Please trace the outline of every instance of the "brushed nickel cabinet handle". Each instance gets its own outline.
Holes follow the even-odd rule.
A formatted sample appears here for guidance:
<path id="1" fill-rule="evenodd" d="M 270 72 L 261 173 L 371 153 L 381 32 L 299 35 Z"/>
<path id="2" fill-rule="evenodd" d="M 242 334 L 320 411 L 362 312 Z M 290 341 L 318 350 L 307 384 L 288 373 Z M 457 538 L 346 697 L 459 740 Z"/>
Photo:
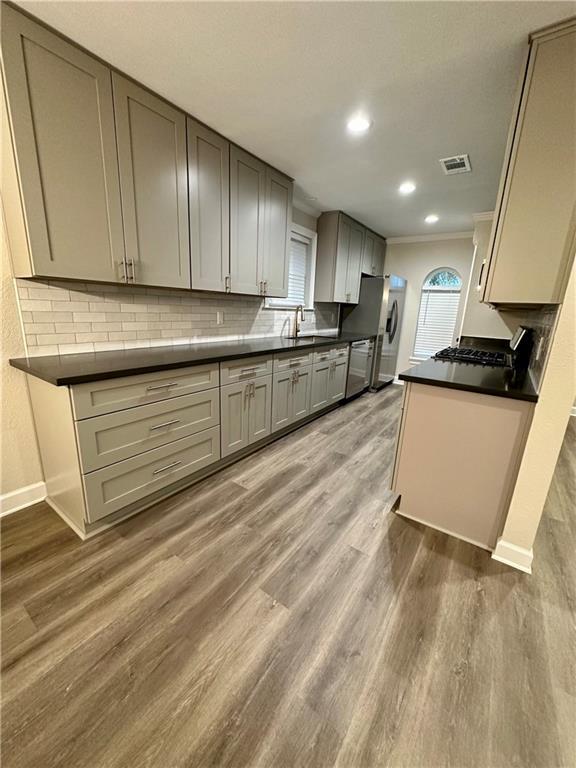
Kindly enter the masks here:
<path id="1" fill-rule="evenodd" d="M 244 389 L 244 408 L 246 408 L 248 402 L 250 397 L 250 384 L 247 384 Z"/>
<path id="2" fill-rule="evenodd" d="M 264 281 L 264 295 L 267 295 L 268 290 L 267 285 L 268 287 L 268 280 Z"/>
<path id="3" fill-rule="evenodd" d="M 123 268 L 122 269 L 121 280 L 123 282 L 128 282 L 127 269 L 126 259 L 122 259 L 122 261 L 118 262 L 118 266 Z"/>
<path id="4" fill-rule="evenodd" d="M 183 464 L 182 463 L 183 462 L 180 460 L 173 462 L 165 467 L 159 468 L 153 471 L 154 476 L 155 475 L 168 470 L 181 464 Z"/>
<path id="5" fill-rule="evenodd" d="M 479 293 L 482 289 L 482 279 L 484 270 L 486 263 L 486 259 L 483 259 L 479 276 L 478 283 L 476 289 Z"/>
<path id="6" fill-rule="evenodd" d="M 166 383 L 157 385 L 150 385 L 145 388 L 149 391 L 153 391 L 161 389 L 169 388 L 170 387 L 177 386 L 178 382 L 170 382 Z"/>
<path id="7" fill-rule="evenodd" d="M 253 398 L 255 398 L 255 384 L 253 381 L 251 384 L 250 396 Z"/>
<path id="8" fill-rule="evenodd" d="M 159 424 L 152 426 L 150 426 L 150 431 L 151 431 L 167 427 L 181 422 L 180 421 L 179 419 L 175 419 L 170 421 Z"/>
<path id="9" fill-rule="evenodd" d="M 225 276 L 225 292 L 230 293 L 231 291 L 231 277 L 232 276 L 229 275 Z"/>

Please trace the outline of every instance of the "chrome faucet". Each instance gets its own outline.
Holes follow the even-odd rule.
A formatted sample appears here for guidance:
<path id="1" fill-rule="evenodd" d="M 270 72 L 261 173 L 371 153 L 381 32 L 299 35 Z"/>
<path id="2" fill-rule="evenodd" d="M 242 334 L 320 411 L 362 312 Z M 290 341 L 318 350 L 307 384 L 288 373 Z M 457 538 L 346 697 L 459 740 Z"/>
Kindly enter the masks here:
<path id="1" fill-rule="evenodd" d="M 294 338 L 298 338 L 300 330 L 300 324 L 298 320 L 298 315 L 300 312 L 301 322 L 305 322 L 304 315 L 304 310 L 302 305 L 298 305 L 295 310 L 294 322 L 293 335 Z"/>

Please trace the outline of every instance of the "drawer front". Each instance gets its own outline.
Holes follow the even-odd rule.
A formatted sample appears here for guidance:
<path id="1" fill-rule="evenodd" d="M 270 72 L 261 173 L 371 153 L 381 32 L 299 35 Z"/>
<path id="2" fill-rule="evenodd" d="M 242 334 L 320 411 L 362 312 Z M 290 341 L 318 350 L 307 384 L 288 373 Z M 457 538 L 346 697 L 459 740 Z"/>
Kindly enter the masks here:
<path id="1" fill-rule="evenodd" d="M 207 365 L 201 365 L 134 376 L 125 377 L 76 385 L 71 388 L 73 406 L 75 418 L 77 420 L 114 412 L 171 398 L 213 388 L 219 386 L 219 374 L 218 363 Z"/>
<path id="2" fill-rule="evenodd" d="M 292 369 L 297 369 L 306 366 L 311 365 L 313 361 L 313 352 L 309 350 L 298 353 L 294 352 L 278 353 L 274 355 L 274 372 L 276 373 Z"/>
<path id="3" fill-rule="evenodd" d="M 208 390 L 89 419 L 76 422 L 78 440 L 82 469 L 85 474 L 174 441 L 213 427 L 219 425 L 219 389 Z"/>
<path id="4" fill-rule="evenodd" d="M 236 383 L 242 381 L 250 380 L 256 377 L 266 375 L 271 375 L 273 368 L 273 360 L 272 356 L 260 356 L 256 357 L 227 361 L 220 364 L 221 380 L 221 385 Z"/>
<path id="5" fill-rule="evenodd" d="M 89 522 L 93 522 L 143 499 L 148 495 L 190 475 L 220 459 L 220 427 L 215 427 L 135 457 L 94 472 L 84 477 Z"/>
<path id="6" fill-rule="evenodd" d="M 349 345 L 347 344 L 330 347 L 323 347 L 315 349 L 314 354 L 314 362 L 321 362 L 326 360 L 330 360 L 338 358 L 347 358 L 349 353 Z"/>

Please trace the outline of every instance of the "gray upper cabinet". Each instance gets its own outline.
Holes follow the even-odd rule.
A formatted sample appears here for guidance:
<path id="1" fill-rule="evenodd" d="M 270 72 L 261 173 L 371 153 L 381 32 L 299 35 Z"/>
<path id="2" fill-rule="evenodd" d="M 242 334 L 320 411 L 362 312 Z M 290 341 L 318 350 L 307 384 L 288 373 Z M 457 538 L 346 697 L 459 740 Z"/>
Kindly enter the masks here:
<path id="1" fill-rule="evenodd" d="M 371 275 L 375 274 L 375 269 L 374 258 L 376 243 L 376 236 L 371 231 L 366 231 L 362 257 L 362 273 L 365 274 Z"/>
<path id="2" fill-rule="evenodd" d="M 350 303 L 358 303 L 359 297 L 363 248 L 365 231 L 362 226 L 351 220 L 350 223 L 350 232 L 349 247 L 347 265 L 345 298 L 336 299 Z"/>
<path id="3" fill-rule="evenodd" d="M 362 266 L 361 270 L 363 274 L 375 276 L 383 276 L 384 270 L 385 240 L 369 230 L 365 231 L 364 243 L 362 255 Z"/>
<path id="4" fill-rule="evenodd" d="M 110 69 L 103 64 L 6 5 L 2 4 L 2 51 L 8 105 L 22 201 L 30 248 L 30 264 L 16 264 L 15 268 L 20 276 L 58 277 L 102 281 L 119 281 L 124 265 L 124 248 Z"/>
<path id="5" fill-rule="evenodd" d="M 231 284 L 230 288 L 232 292 L 256 295 L 263 293 L 262 277 L 265 241 L 266 173 L 266 165 L 255 157 L 235 146 L 231 146 L 230 151 L 230 268 Z"/>
<path id="6" fill-rule="evenodd" d="M 229 141 L 188 117 L 187 123 L 188 145 L 188 173 L 190 218 L 191 284 L 193 289 L 220 291 L 226 291 L 230 265 L 229 234 L 229 201 L 230 191 L 229 176 L 230 146 Z"/>
<path id="7" fill-rule="evenodd" d="M 189 257 L 186 128 L 185 115 L 148 91 L 114 73 L 113 82 L 118 151 L 126 249 L 127 281 L 140 284 L 182 288 L 190 288 L 190 261 Z"/>
<path id="8" fill-rule="evenodd" d="M 318 222 L 318 243 L 316 269 L 315 300 L 321 302 L 357 303 L 359 298 L 360 281 L 363 265 L 370 258 L 370 273 L 373 273 L 374 243 L 369 244 L 367 254 L 364 243 L 366 231 L 363 226 L 344 214 L 336 211 L 322 214 Z"/>
<path id="9" fill-rule="evenodd" d="M 576 175 L 575 171 L 576 141 L 576 111 L 574 103 L 576 88 L 576 21 L 570 20 L 553 28 L 549 28 L 533 36 L 526 69 L 522 74 L 518 105 L 512 121 L 487 260 L 480 274 L 480 299 L 491 304 L 557 304 L 563 302 L 576 246 Z"/>
<path id="10" fill-rule="evenodd" d="M 289 243 L 292 220 L 292 209 L 293 183 L 289 178 L 271 168 L 267 168 L 266 173 L 265 245 L 261 279 L 263 283 L 262 287 L 264 295 L 287 298 L 288 291 Z"/>

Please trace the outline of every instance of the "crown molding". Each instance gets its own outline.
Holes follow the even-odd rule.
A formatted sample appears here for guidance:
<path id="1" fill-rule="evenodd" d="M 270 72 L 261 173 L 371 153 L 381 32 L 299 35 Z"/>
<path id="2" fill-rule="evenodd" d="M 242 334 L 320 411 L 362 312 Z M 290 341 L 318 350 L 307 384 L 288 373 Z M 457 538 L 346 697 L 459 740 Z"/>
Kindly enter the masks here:
<path id="1" fill-rule="evenodd" d="M 484 212 L 473 214 L 472 218 L 473 218 L 474 223 L 482 221 L 490 221 L 494 218 L 495 212 L 493 211 L 487 211 L 489 212 Z"/>
<path id="2" fill-rule="evenodd" d="M 425 235 L 404 236 L 400 237 L 387 237 L 386 240 L 388 245 L 393 244 L 402 244 L 439 241 L 461 239 L 472 239 L 473 235 L 472 231 L 467 232 L 463 232 Z"/>

